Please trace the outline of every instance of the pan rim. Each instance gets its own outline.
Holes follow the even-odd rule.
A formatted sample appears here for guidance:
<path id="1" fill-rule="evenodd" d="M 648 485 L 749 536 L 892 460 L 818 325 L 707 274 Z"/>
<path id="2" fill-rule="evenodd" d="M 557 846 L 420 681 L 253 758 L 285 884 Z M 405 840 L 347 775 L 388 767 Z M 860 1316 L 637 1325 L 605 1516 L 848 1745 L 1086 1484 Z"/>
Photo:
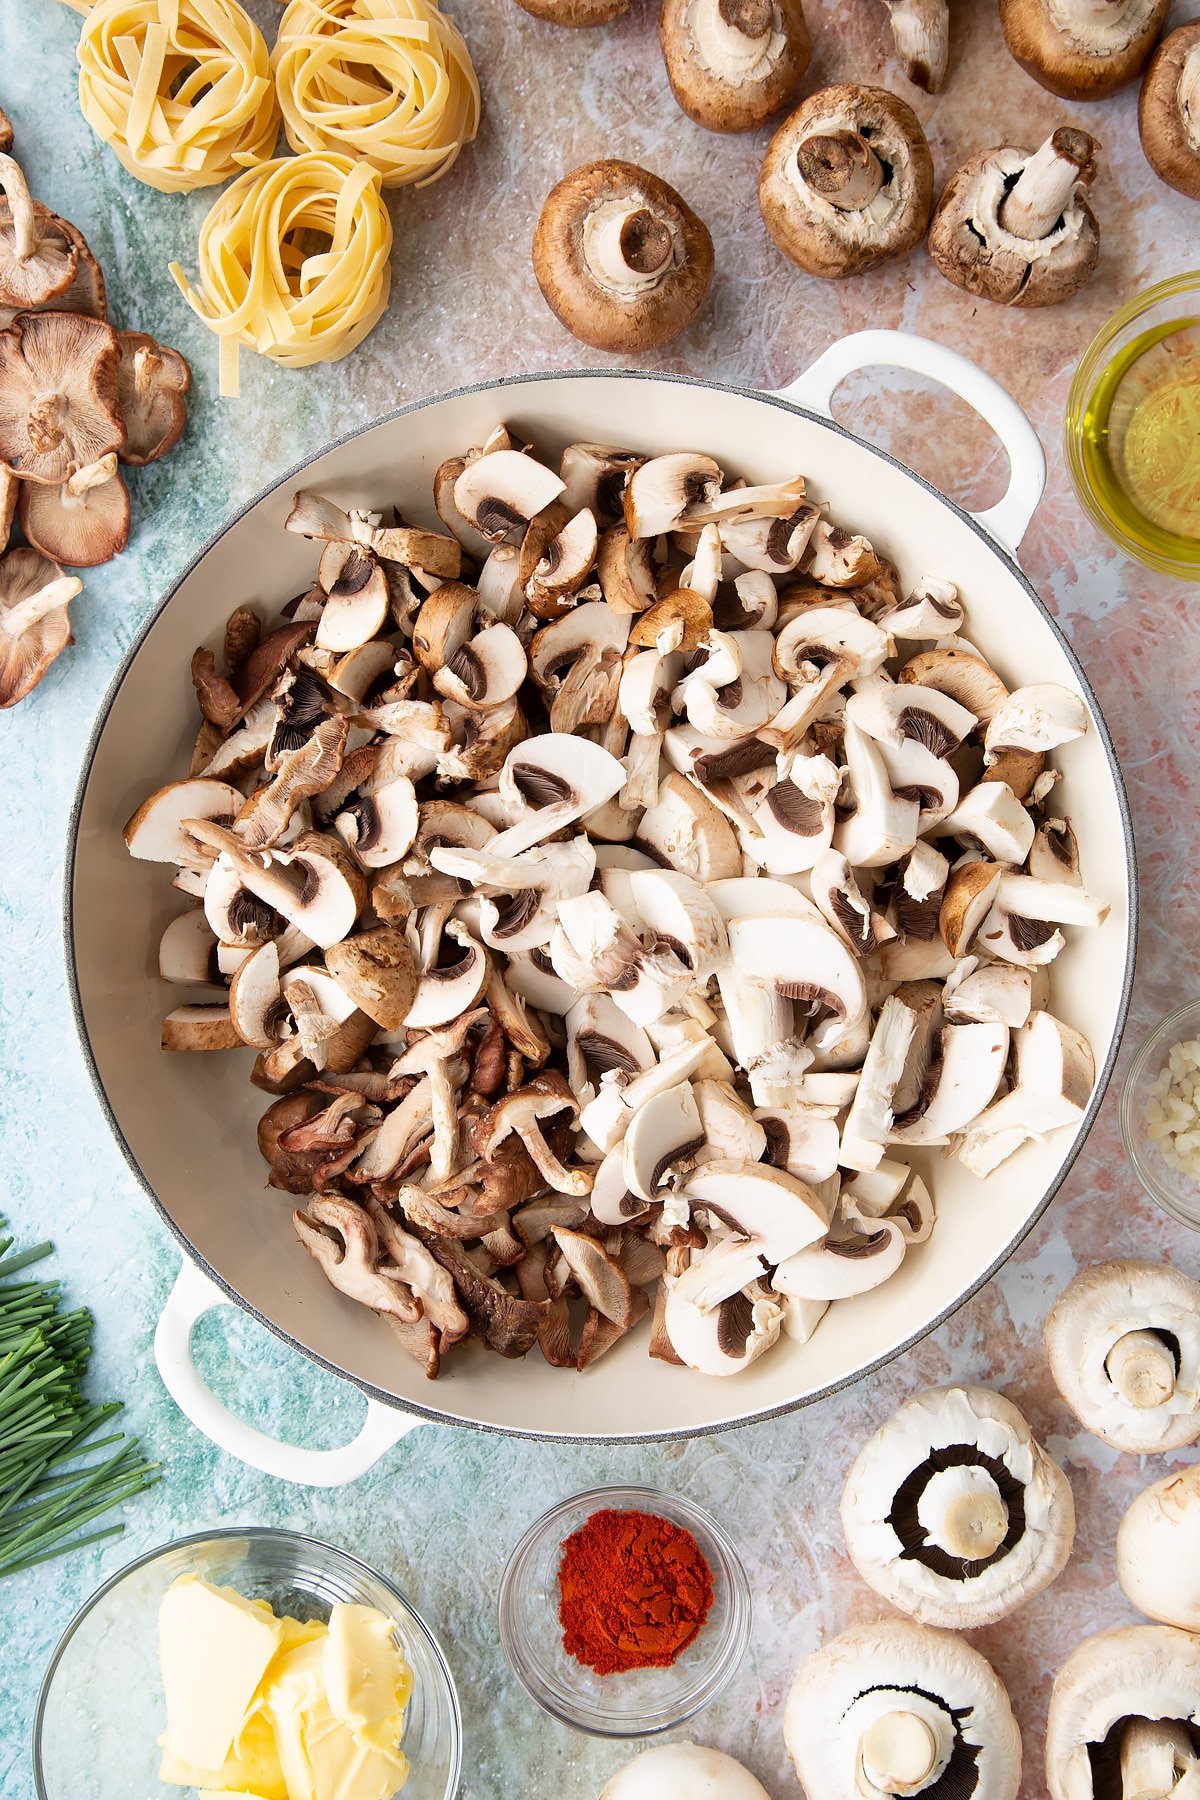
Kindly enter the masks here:
<path id="1" fill-rule="evenodd" d="M 204 542 L 146 616 L 114 672 L 89 732 L 68 819 L 63 878 L 63 943 L 69 1001 L 89 1079 L 104 1118 L 129 1169 L 182 1251 L 233 1303 L 292 1350 L 381 1405 L 428 1422 L 532 1441 L 645 1444 L 699 1438 L 777 1419 L 827 1399 L 884 1368 L 932 1334 L 988 1284 L 1040 1222 L 1072 1170 L 1103 1105 L 1127 1025 L 1138 949 L 1140 916 L 1136 844 L 1125 781 L 1112 737 L 1091 683 L 1066 635 L 1016 560 L 971 513 L 906 464 L 835 421 L 780 394 L 678 373 L 631 369 L 542 370 L 468 384 L 400 406 L 329 441 L 259 489 Z M 1125 960 L 1113 1035 L 1085 1114 L 1065 1159 L 1036 1206 L 987 1269 L 932 1318 L 897 1345 L 854 1372 L 797 1397 L 702 1424 L 640 1431 L 568 1432 L 535 1429 L 462 1416 L 392 1393 L 345 1369 L 301 1341 L 244 1298 L 194 1246 L 144 1174 L 111 1105 L 88 1030 L 75 951 L 75 875 L 82 817 L 93 767 L 112 709 L 147 638 L 178 592 L 217 544 L 251 511 L 326 455 L 386 425 L 464 397 L 553 382 L 586 380 L 660 382 L 749 400 L 802 418 L 854 444 L 915 482 L 974 532 L 1018 582 L 1066 656 L 1095 722 L 1116 794 L 1124 844 L 1127 917 Z"/>

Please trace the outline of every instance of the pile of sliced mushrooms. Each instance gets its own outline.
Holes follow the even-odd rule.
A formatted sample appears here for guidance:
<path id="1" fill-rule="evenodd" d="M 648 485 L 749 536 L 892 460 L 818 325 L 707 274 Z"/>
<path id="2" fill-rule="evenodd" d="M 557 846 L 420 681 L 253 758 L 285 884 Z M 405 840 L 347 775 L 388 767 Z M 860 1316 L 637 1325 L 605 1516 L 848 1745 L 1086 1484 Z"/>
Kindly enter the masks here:
<path id="1" fill-rule="evenodd" d="M 436 473 L 438 532 L 299 492 L 286 526 L 322 546 L 313 586 L 268 625 L 244 607 L 230 618 L 221 655 L 198 648 L 191 668 L 202 718 L 190 775 L 151 794 L 125 828 L 133 856 L 177 865 L 174 885 L 193 903 L 164 932 L 159 967 L 168 981 L 229 990 L 169 1012 L 162 1031 L 167 1050 L 256 1049 L 252 1080 L 275 1097 L 258 1130 L 273 1187 L 309 1198 L 295 1229 L 336 1287 L 386 1317 L 430 1374 L 468 1331 L 502 1354 L 585 1368 L 651 1311 L 650 1354 L 716 1376 L 742 1371 L 782 1333 L 807 1340 L 827 1309 L 886 1282 L 934 1229 L 934 1197 L 909 1155 L 936 1146 L 985 1177 L 1028 1141 L 1081 1121 L 1094 1081 L 1089 1045 L 1049 1008 L 1048 971 L 1072 931 L 1100 924 L 1108 907 L 1082 887 L 1072 829 L 1054 810 L 1054 753 L 1088 729 L 1081 697 L 1050 683 L 1011 688 L 969 642 L 963 602 L 941 573 L 900 594 L 894 569 L 865 538 L 828 520 L 796 474 L 759 487 L 728 477 L 711 455 L 570 444 L 556 473 L 500 429 Z"/>
<path id="2" fill-rule="evenodd" d="M 140 331 L 114 329 L 108 322 L 102 270 L 78 229 L 32 198 L 19 165 L 11 154 L 11 131 L 0 113 L 0 470 L 0 552 L 18 527 L 24 540 L 0 555 L 0 708 L 12 706 L 32 690 L 72 638 L 67 606 L 83 585 L 61 567 L 90 567 L 108 561 L 125 547 L 130 527 L 130 497 L 119 465 L 142 467 L 173 448 L 184 428 L 190 372 L 184 357 Z"/>

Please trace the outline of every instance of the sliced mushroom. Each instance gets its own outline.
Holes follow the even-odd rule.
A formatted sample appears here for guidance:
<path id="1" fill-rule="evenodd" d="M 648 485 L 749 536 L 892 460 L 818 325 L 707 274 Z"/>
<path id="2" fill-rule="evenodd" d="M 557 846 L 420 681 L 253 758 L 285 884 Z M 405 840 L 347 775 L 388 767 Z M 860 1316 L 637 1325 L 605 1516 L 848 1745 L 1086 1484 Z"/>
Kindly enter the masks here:
<path id="1" fill-rule="evenodd" d="M 411 1008 L 417 990 L 417 973 L 411 953 L 402 933 L 389 927 L 377 927 L 344 939 L 327 948 L 325 960 L 330 972 L 354 1004 L 385 1031 L 397 1030 L 404 1022 Z"/>
<path id="2" fill-rule="evenodd" d="M 67 610 L 68 602 L 81 591 L 82 584 L 75 576 L 66 576 L 54 561 L 31 548 L 19 546 L 8 549 L 0 558 L 0 708 L 12 707 L 36 688 L 55 658 L 73 641 Z"/>
<path id="3" fill-rule="evenodd" d="M 173 449 L 183 433 L 187 415 L 185 397 L 191 386 L 191 370 L 179 351 L 159 344 L 147 333 L 125 330 L 116 333 L 121 358 L 117 372 L 118 404 L 126 433 L 119 459 L 133 466 L 145 466 Z"/>
<path id="4" fill-rule="evenodd" d="M 883 1218 L 865 1231 L 831 1231 L 825 1238 L 785 1259 L 773 1272 L 770 1285 L 777 1292 L 796 1300 L 825 1302 L 856 1297 L 881 1285 L 900 1268 L 907 1250 L 907 1237 L 897 1222 Z"/>
<path id="5" fill-rule="evenodd" d="M 977 1386 L 929 1390 L 906 1401 L 863 1448 L 847 1476 L 840 1506 L 849 1554 L 862 1578 L 889 1602 L 922 1623 L 960 1629 L 989 1624 L 1010 1614 L 1054 1581 L 1067 1562 L 1074 1539 L 1074 1506 L 1067 1478 L 1036 1441 L 1020 1411 L 1002 1395 Z"/>
<path id="6" fill-rule="evenodd" d="M 943 1143 L 972 1124 L 992 1101 L 1004 1072 L 1009 1046 L 1009 1034 L 1006 1026 L 991 1024 L 947 1025 L 940 1034 L 938 1055 L 930 1070 L 915 1114 L 899 1114 L 889 1136 L 889 1142 L 913 1145 Z"/>
<path id="7" fill-rule="evenodd" d="M 1021 1736 L 1002 1683 L 982 1655 L 958 1635 L 900 1619 L 851 1627 L 801 1663 L 788 1697 L 783 1724 L 786 1744 L 806 1792 L 826 1800 L 861 1800 L 865 1796 L 972 1794 L 975 1800 L 1016 1800 L 1021 1776 Z"/>
<path id="8" fill-rule="evenodd" d="M 948 951 L 956 959 L 966 955 L 995 902 L 1004 871 L 1000 864 L 984 860 L 962 863 L 949 876 L 939 912 L 939 931 Z"/>
<path id="9" fill-rule="evenodd" d="M 552 618 L 560 616 L 571 607 L 573 597 L 584 584 L 593 567 L 598 547 L 597 523 L 590 510 L 585 509 L 572 515 L 543 544 L 531 571 L 523 585 L 530 610 L 535 617 Z"/>
<path id="10" fill-rule="evenodd" d="M 1149 59 L 1169 10 L 1169 0 L 1001 0 L 1000 19 L 1008 49 L 1029 75 L 1051 92 L 1069 100 L 1092 101 L 1106 98 L 1139 75 Z"/>
<path id="11" fill-rule="evenodd" d="M 533 241 L 534 272 L 546 301 L 569 332 L 597 349 L 620 353 L 642 351 L 664 345 L 686 328 L 705 299 L 714 269 L 712 241 L 706 226 L 672 187 L 650 172 L 627 162 L 611 160 L 582 165 L 557 184 L 542 207 Z"/>
<path id="12" fill-rule="evenodd" d="M 834 830 L 834 846 L 855 868 L 877 868 L 891 864 L 915 849 L 920 819 L 920 799 L 895 793 L 881 748 L 851 721 L 846 724 L 845 753 L 855 804 L 854 812 Z M 946 818 L 940 828 L 945 831 L 950 821 Z"/>
<path id="13" fill-rule="evenodd" d="M 764 123 L 790 101 L 802 79 L 811 57 L 811 43 L 800 0 L 666 0 L 659 17 L 659 34 L 668 78 L 677 102 L 688 116 L 707 129 L 725 132 L 746 131 Z"/>
<path id="14" fill-rule="evenodd" d="M 808 97 L 777 131 L 767 150 L 759 180 L 759 202 L 767 228 L 784 255 L 810 274 L 833 280 L 860 272 L 884 259 L 906 253 L 924 236 L 932 210 L 933 170 L 928 146 L 916 114 L 899 98 L 880 88 L 843 84 L 825 88 Z"/>
<path id="15" fill-rule="evenodd" d="M 1102 1632 L 1081 1642 L 1058 1671 L 1051 1692 L 1045 1744 L 1046 1781 L 1050 1800 L 1089 1800 L 1106 1792 L 1120 1792 L 1123 1800 L 1158 1800 L 1162 1796 L 1187 1796 L 1196 1776 L 1195 1734 L 1200 1724 L 1200 1639 L 1164 1625 L 1140 1625 Z M 1105 1788 L 1101 1771 L 1112 1765 L 1116 1780 Z"/>
<path id="16" fill-rule="evenodd" d="M 693 1277 L 691 1268 L 680 1277 L 665 1279 L 664 1325 L 667 1338 L 680 1362 L 708 1376 L 727 1376 L 741 1372 L 777 1341 L 783 1317 L 782 1307 L 759 1283 L 734 1292 L 713 1306 L 703 1307 L 689 1296 Z M 702 1265 L 692 1265 L 699 1272 Z"/>
<path id="17" fill-rule="evenodd" d="M 1033 820 L 1006 783 L 999 781 L 985 781 L 970 790 L 954 810 L 937 822 L 936 835 L 958 837 L 972 846 L 980 846 L 994 862 L 1018 866 L 1023 864 L 1032 846 L 1035 832 Z"/>
<path id="18" fill-rule="evenodd" d="M 948 0 L 883 0 L 888 7 L 896 49 L 908 78 L 915 86 L 930 94 L 939 92 L 944 82 L 949 56 L 950 12 Z"/>
<path id="19" fill-rule="evenodd" d="M 673 770 L 660 780 L 657 802 L 644 813 L 639 823 L 635 841 L 666 866 L 687 874 L 704 886 L 714 881 L 732 878 L 741 874 L 741 856 L 736 834 L 709 798 L 693 783 Z"/>
<path id="20" fill-rule="evenodd" d="M 920 653 L 902 666 L 897 677 L 898 682 L 930 687 L 950 696 L 984 722 L 989 721 L 1008 697 L 1008 689 L 988 663 L 981 656 L 962 649 L 943 647 Z"/>
<path id="21" fill-rule="evenodd" d="M 1002 963 L 982 963 L 975 956 L 963 957 L 947 979 L 941 996 L 945 1018 L 952 1023 L 1001 1023 L 1016 1031 L 1029 1020 L 1032 1002 L 1032 981 L 1030 971 Z"/>
<path id="22" fill-rule="evenodd" d="M 960 630 L 964 622 L 964 611 L 956 586 L 951 582 L 924 576 L 904 602 L 890 609 L 880 617 L 879 623 L 893 638 L 908 639 L 942 638 Z"/>
<path id="23" fill-rule="evenodd" d="M 906 1065 L 917 1024 L 916 1015 L 896 995 L 885 999 L 875 1024 L 855 1096 L 842 1129 L 839 1163 L 844 1169 L 873 1170 L 880 1163 L 894 1123 L 893 1100 Z"/>
<path id="24" fill-rule="evenodd" d="M 951 178 L 939 202 L 929 233 L 929 252 L 935 264 L 948 280 L 969 292 L 1005 304 L 1026 307 L 1054 305 L 1074 295 L 1088 281 L 1099 259 L 1099 225 L 1083 194 L 1095 176 L 1098 144 L 1082 130 L 1060 127 L 1035 153 L 1007 146 L 971 157 Z"/>
<path id="25" fill-rule="evenodd" d="M 1164 182 L 1192 199 L 1200 199 L 1200 20 L 1180 25 L 1163 39 L 1146 70 L 1139 101 L 1139 130 L 1147 161 Z"/>
<path id="26" fill-rule="evenodd" d="M 468 462 L 454 484 L 454 501 L 465 521 L 492 543 L 500 543 L 520 529 L 563 493 L 563 483 L 557 475 L 534 458 L 514 449 L 500 449 Z"/>
<path id="27" fill-rule="evenodd" d="M 559 927 L 551 943 L 551 957 L 559 974 L 564 974 L 556 950 L 559 933 L 564 934 L 569 948 L 580 961 L 592 986 L 609 990 L 617 1004 L 635 1024 L 646 1026 L 680 1001 L 692 984 L 688 967 L 670 948 L 646 949 L 610 902 L 601 893 L 591 892 L 558 902 Z"/>
<path id="28" fill-rule="evenodd" d="M 1046 1323 L 1046 1342 L 1051 1371 L 1063 1396 L 1085 1427 L 1113 1447 L 1136 1455 L 1176 1450 L 1200 1440 L 1200 1284 L 1166 1266 L 1131 1259 L 1096 1265 L 1080 1273 L 1060 1296 Z"/>
<path id="29" fill-rule="evenodd" d="M 567 1113 L 574 1117 L 579 1116 L 579 1102 L 561 1075 L 550 1070 L 535 1077 L 523 1088 L 498 1100 L 477 1128 L 476 1141 L 480 1155 L 486 1159 L 512 1134 L 518 1136 L 549 1186 L 559 1193 L 585 1197 L 590 1191 L 593 1177 L 588 1169 L 566 1167 L 552 1151 L 543 1132 L 541 1121 Z"/>
<path id="30" fill-rule="evenodd" d="M 637 539 L 658 536 L 679 526 L 696 510 L 702 511 L 719 493 L 723 477 L 720 467 L 712 457 L 698 452 L 675 452 L 643 461 L 631 474 L 624 490 L 623 503 L 624 519 L 631 538 Z"/>
<path id="31" fill-rule="evenodd" d="M 351 651 L 364 644 L 382 630 L 389 615 L 390 599 L 385 574 L 372 554 L 354 543 L 334 542 L 328 545 L 321 558 L 320 581 L 326 597 L 317 625 L 315 640 L 320 648 L 339 653 Z"/>
<path id="32" fill-rule="evenodd" d="M 631 872 L 629 885 L 640 917 L 649 935 L 652 948 L 671 950 L 692 973 L 694 983 L 703 986 L 728 960 L 729 948 L 727 931 L 718 911 L 697 881 L 678 871 L 653 869 Z"/>
<path id="33" fill-rule="evenodd" d="M 985 764 L 992 766 L 1006 750 L 1019 749 L 1043 753 L 1083 736 L 1088 729 L 1089 719 L 1088 709 L 1081 696 L 1056 684 L 1036 684 L 1013 691 L 987 722 L 985 741 Z"/>
<path id="34" fill-rule="evenodd" d="M 293 1212 L 293 1225 L 302 1244 L 316 1260 L 330 1283 L 346 1296 L 382 1314 L 392 1316 L 405 1323 L 414 1323 L 420 1316 L 420 1305 L 405 1284 L 378 1272 L 384 1254 L 374 1225 L 368 1213 L 351 1201 L 338 1196 L 322 1195 L 311 1197 L 306 1210 Z"/>
<path id="35" fill-rule="evenodd" d="M 824 924 L 784 914 L 730 920 L 728 930 L 734 970 L 752 980 L 764 983 L 788 1001 L 798 1001 L 829 1011 L 829 1029 L 820 1034 L 821 1048 L 832 1048 L 865 1018 L 867 1004 L 861 969 L 843 941 Z"/>
<path id="36" fill-rule="evenodd" d="M 767 1165 L 718 1160 L 705 1163 L 686 1178 L 682 1191 L 693 1208 L 709 1212 L 733 1232 L 752 1241 L 767 1263 L 775 1265 L 826 1235 L 826 1220 L 817 1198 L 807 1183 Z"/>
<path id="37" fill-rule="evenodd" d="M 232 1021 L 227 1005 L 203 1003 L 176 1008 L 163 1019 L 161 1037 L 161 1048 L 168 1052 L 217 1052 L 241 1047 L 243 1041 Z"/>
<path id="38" fill-rule="evenodd" d="M 0 337 L 0 458 L 28 480 L 61 484 L 77 470 L 93 464 L 124 444 L 125 432 L 118 405 L 119 349 L 114 331 L 103 322 L 73 313 L 22 314 Z"/>
<path id="39" fill-rule="evenodd" d="M 744 829 L 739 833 L 746 856 L 770 875 L 789 875 L 811 870 L 814 885 L 824 858 L 832 854 L 829 849 L 835 825 L 835 806 L 842 782 L 839 770 L 824 756 L 789 757 L 789 774 L 773 784 L 753 814 L 754 833 Z"/>

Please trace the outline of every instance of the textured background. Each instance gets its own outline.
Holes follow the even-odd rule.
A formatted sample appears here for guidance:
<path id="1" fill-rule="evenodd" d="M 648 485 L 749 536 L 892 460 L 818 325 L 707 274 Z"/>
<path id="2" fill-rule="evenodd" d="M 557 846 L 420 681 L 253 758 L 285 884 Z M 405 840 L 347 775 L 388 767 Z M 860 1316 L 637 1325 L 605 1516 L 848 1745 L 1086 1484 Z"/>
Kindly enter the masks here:
<path id="1" fill-rule="evenodd" d="M 1076 1265 L 1112 1251 L 1165 1255 L 1200 1273 L 1200 1243 L 1152 1213 L 1123 1159 L 1116 1123 L 1116 1086 L 1059 1202 L 998 1279 L 941 1331 L 869 1384 L 778 1423 L 674 1447 L 557 1448 L 429 1428 L 406 1440 L 372 1476 L 337 1494 L 311 1494 L 252 1474 L 194 1435 L 162 1392 L 148 1346 L 179 1257 L 109 1140 L 75 1046 L 59 940 L 59 886 L 67 815 L 83 744 L 109 678 L 146 612 L 226 515 L 285 467 L 399 402 L 500 373 L 604 362 L 568 338 L 542 304 L 529 268 L 528 241 L 541 198 L 568 167 L 604 153 L 640 160 L 677 184 L 713 229 L 719 271 L 710 304 L 656 366 L 758 386 L 782 385 L 841 333 L 874 324 L 941 337 L 1001 377 L 1033 416 L 1051 457 L 1050 490 L 1024 545 L 1024 565 L 1073 640 L 1099 695 L 1125 764 L 1140 847 L 1144 926 L 1131 1046 L 1157 1014 L 1195 990 L 1195 808 L 1200 762 L 1194 594 L 1121 560 L 1084 520 L 1068 488 L 1058 442 L 1071 369 L 1099 323 L 1143 286 L 1196 262 L 1200 209 L 1157 183 L 1140 155 L 1133 91 L 1097 107 L 1066 107 L 1038 88 L 1006 57 L 991 0 L 958 0 L 949 90 L 936 100 L 911 93 L 894 63 L 879 0 L 806 0 L 817 48 L 810 79 L 885 80 L 912 100 L 928 130 L 940 179 L 970 151 L 1001 141 L 1033 142 L 1070 117 L 1105 146 L 1093 199 L 1105 233 L 1100 271 L 1080 298 L 1046 314 L 1007 315 L 949 289 L 920 253 L 843 287 L 820 286 L 783 263 L 765 236 L 752 195 L 765 134 L 727 141 L 704 134 L 676 110 L 662 73 L 648 0 L 611 30 L 573 34 L 537 24 L 507 0 L 456 0 L 486 92 L 482 137 L 442 185 L 395 198 L 395 281 L 389 314 L 347 363 L 293 375 L 247 358 L 240 403 L 215 400 L 215 347 L 170 284 L 169 259 L 191 268 L 206 198 L 160 196 L 129 179 L 83 125 L 74 100 L 76 14 L 50 0 L 0 0 L 0 92 L 35 192 L 82 227 L 107 272 L 113 316 L 181 346 L 196 372 L 190 428 L 177 453 L 133 479 L 136 537 L 120 561 L 90 575 L 72 611 L 78 640 L 29 702 L 0 720 L 4 839 L 0 865 L 3 1200 L 24 1241 L 52 1233 L 70 1293 L 98 1315 L 97 1391 L 127 1397 L 129 1421 L 166 1468 L 163 1484 L 132 1507 L 122 1541 L 0 1588 L 0 1794 L 29 1796 L 29 1728 L 38 1682 L 56 1637 L 95 1582 L 141 1548 L 215 1522 L 287 1522 L 344 1544 L 397 1577 L 442 1634 L 465 1701 L 468 1800 L 528 1794 L 587 1800 L 622 1756 L 543 1719 L 508 1678 L 497 1645 L 493 1600 L 505 1555 L 522 1526 L 553 1499 L 598 1480 L 637 1479 L 682 1489 L 715 1510 L 736 1534 L 752 1577 L 757 1608 L 753 1647 L 731 1691 L 692 1729 L 745 1758 L 778 1800 L 799 1796 L 781 1742 L 781 1705 L 795 1662 L 830 1633 L 883 1610 L 852 1576 L 836 1524 L 836 1492 L 857 1446 L 903 1396 L 932 1381 L 985 1380 L 1015 1397 L 1071 1476 L 1081 1517 L 1076 1558 L 1053 1590 L 977 1640 L 1009 1683 L 1027 1739 L 1026 1796 L 1041 1794 L 1040 1733 L 1049 1679 L 1065 1652 L 1087 1632 L 1131 1617 L 1113 1578 L 1112 1541 L 1121 1510 L 1141 1485 L 1163 1471 L 1111 1453 L 1075 1428 L 1044 1372 L 1040 1323 Z M 848 385 L 839 414 L 970 504 L 985 504 L 1003 488 L 1004 457 L 967 409 L 904 378 Z M 261 1424 L 328 1445 L 352 1433 L 360 1399 L 226 1310 L 202 1340 L 210 1378 Z M 269 36 L 276 7 L 250 0 Z"/>

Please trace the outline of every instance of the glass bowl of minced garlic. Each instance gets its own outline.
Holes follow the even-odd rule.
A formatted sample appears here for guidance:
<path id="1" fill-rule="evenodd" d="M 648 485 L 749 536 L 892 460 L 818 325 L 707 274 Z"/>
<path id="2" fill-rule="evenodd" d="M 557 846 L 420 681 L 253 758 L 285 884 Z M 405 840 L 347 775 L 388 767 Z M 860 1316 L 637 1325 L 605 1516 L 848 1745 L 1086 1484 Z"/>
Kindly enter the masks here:
<path id="1" fill-rule="evenodd" d="M 145 1554 L 105 1582 L 78 1612 L 54 1653 L 42 1685 L 35 1719 L 34 1760 L 38 1800 L 77 1800 L 102 1778 L 105 1800 L 163 1800 L 245 1793 L 278 1800 L 334 1791 L 352 1800 L 452 1800 L 461 1768 L 461 1720 L 453 1679 L 438 1643 L 420 1616 L 392 1583 L 343 1550 L 286 1530 L 232 1528 L 180 1540 Z"/>
<path id="2" fill-rule="evenodd" d="M 1122 1090 L 1120 1120 L 1125 1149 L 1144 1188 L 1164 1211 L 1177 1222 L 1200 1230 L 1200 999 L 1180 1007 L 1164 1018 L 1146 1038 L 1132 1062 Z"/>

